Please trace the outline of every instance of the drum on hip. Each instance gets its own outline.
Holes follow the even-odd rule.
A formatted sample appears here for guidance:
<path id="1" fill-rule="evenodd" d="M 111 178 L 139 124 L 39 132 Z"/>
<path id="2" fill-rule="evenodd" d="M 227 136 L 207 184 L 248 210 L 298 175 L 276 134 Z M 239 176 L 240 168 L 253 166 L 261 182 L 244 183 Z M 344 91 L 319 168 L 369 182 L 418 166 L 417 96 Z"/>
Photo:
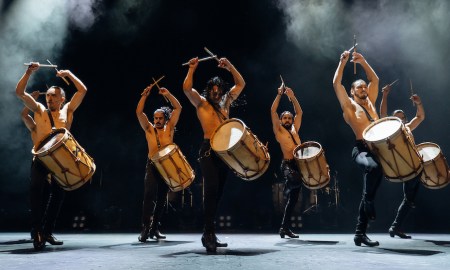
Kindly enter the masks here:
<path id="1" fill-rule="evenodd" d="M 254 180 L 261 176 L 268 168 L 270 161 L 270 156 L 267 149 L 241 120 L 237 119 L 229 119 L 221 124 L 213 133 L 210 141 L 211 147 L 224 162 L 234 171 L 236 175 L 244 180 Z"/>
<path id="2" fill-rule="evenodd" d="M 398 117 L 385 117 L 374 122 L 367 127 L 363 132 L 363 137 L 370 150 L 379 160 L 386 178 L 393 182 L 404 182 L 410 180 L 421 173 L 423 168 L 421 159 L 412 138 L 407 131 L 404 125 Z"/>
<path id="3" fill-rule="evenodd" d="M 96 170 L 96 166 L 93 160 L 78 143 L 70 132 L 64 128 L 54 130 L 40 143 L 36 149 L 32 148 L 32 153 L 51 173 L 59 185 L 65 190 L 69 191 L 77 189 L 90 180 Z"/>
<path id="4" fill-rule="evenodd" d="M 191 185 L 194 180 L 195 176 L 194 172 L 192 168 L 179 148 L 176 144 L 172 143 L 167 145 L 162 148 L 155 154 L 151 157 L 151 161 L 155 164 L 155 166 L 166 183 L 169 187 L 171 191 L 175 192 L 180 191 L 186 188 Z"/>
<path id="5" fill-rule="evenodd" d="M 442 153 L 441 149 L 437 144 L 429 142 L 425 142 L 418 145 L 417 146 L 419 153 L 423 160 L 423 169 L 421 177 L 421 181 L 425 187 L 432 189 L 439 189 L 445 187 L 449 183 L 450 179 L 449 172 L 449 168 L 446 160 Z"/>
<path id="6" fill-rule="evenodd" d="M 330 179 L 329 167 L 326 160 L 322 146 L 317 142 L 310 141 L 297 146 L 294 150 L 294 158 L 299 169 L 301 174 L 303 183 L 307 188 L 312 189 L 319 189 L 325 186 L 329 183 Z"/>

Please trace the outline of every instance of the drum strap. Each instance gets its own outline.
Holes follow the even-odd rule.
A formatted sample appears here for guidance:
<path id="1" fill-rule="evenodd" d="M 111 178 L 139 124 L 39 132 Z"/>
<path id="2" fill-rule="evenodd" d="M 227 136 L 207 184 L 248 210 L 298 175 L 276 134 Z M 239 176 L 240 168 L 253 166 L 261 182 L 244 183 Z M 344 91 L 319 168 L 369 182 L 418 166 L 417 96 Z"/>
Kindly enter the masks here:
<path id="1" fill-rule="evenodd" d="M 158 135 L 157 129 L 153 126 L 155 133 L 155 135 L 157 143 L 158 149 L 162 148 L 161 147 L 161 146 Z"/>
<path id="2" fill-rule="evenodd" d="M 371 116 L 364 106 L 361 106 L 361 105 L 357 103 L 364 111 L 370 122 L 374 122 L 375 121 Z"/>
<path id="3" fill-rule="evenodd" d="M 46 109 L 47 112 L 49 117 L 52 129 L 52 130 L 56 129 L 55 126 L 53 118 L 51 113 L 50 110 Z"/>
<path id="4" fill-rule="evenodd" d="M 220 109 L 215 106 L 217 105 L 211 104 L 219 119 L 221 123 L 226 120 L 228 119 L 220 110 Z"/>
<path id="5" fill-rule="evenodd" d="M 298 144 L 290 131 L 288 131 L 295 145 L 299 145 Z"/>

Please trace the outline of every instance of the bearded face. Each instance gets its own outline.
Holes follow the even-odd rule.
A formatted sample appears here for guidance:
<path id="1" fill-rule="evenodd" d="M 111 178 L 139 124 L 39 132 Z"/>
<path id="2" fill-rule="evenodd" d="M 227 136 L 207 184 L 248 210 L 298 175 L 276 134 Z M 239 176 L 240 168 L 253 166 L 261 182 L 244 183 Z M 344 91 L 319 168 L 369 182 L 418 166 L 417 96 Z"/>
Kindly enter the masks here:
<path id="1" fill-rule="evenodd" d="M 364 81 L 360 80 L 361 81 L 356 82 L 354 86 L 352 88 L 352 94 L 359 99 L 364 100 L 368 98 L 368 89 L 367 85 Z"/>
<path id="2" fill-rule="evenodd" d="M 48 89 L 46 93 L 46 100 L 47 106 L 50 111 L 56 111 L 60 109 L 62 104 L 63 104 L 65 98 L 63 96 L 61 92 L 61 89 L 52 87 Z"/>
<path id="3" fill-rule="evenodd" d="M 214 85 L 211 90 L 209 94 L 209 98 L 214 104 L 218 104 L 221 101 L 222 97 L 222 90 L 216 85 Z"/>
<path id="4" fill-rule="evenodd" d="M 293 124 L 293 115 L 289 113 L 284 113 L 281 118 L 281 125 L 288 130 L 290 130 Z"/>
<path id="5" fill-rule="evenodd" d="M 164 114 L 163 112 L 155 112 L 154 115 L 154 124 L 155 128 L 160 129 L 164 128 L 165 123 L 165 119 Z"/>

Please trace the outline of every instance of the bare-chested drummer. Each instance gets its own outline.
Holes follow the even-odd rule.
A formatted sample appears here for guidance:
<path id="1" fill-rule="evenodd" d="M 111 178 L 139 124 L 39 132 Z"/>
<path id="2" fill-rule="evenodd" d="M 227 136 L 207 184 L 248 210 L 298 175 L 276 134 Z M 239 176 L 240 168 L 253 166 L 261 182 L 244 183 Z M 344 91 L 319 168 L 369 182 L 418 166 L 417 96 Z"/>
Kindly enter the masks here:
<path id="1" fill-rule="evenodd" d="M 63 128 L 70 129 L 73 119 L 73 113 L 80 105 L 87 91 L 85 85 L 69 70 L 58 70 L 55 76 L 63 78 L 69 78 L 77 89 L 71 100 L 65 104 L 65 92 L 61 87 L 55 86 L 50 87 L 46 93 L 46 98 L 47 108 L 42 104 L 38 102 L 29 94 L 25 90 L 31 74 L 39 69 L 39 63 L 32 63 L 28 67 L 25 73 L 19 81 L 16 88 L 16 94 L 23 102 L 34 114 L 34 120 L 36 124 L 36 139 L 34 143 L 35 150 L 41 141 L 47 137 L 51 132 L 53 128 Z M 46 209 L 43 204 L 44 200 L 43 188 L 46 186 L 47 176 L 50 173 L 37 159 L 33 162 L 31 171 L 30 194 L 31 211 L 33 238 L 33 245 L 36 250 L 42 250 L 47 242 L 53 245 L 61 245 L 64 243 L 56 239 L 52 234 L 60 208 L 64 198 L 64 193 L 63 189 L 59 187 L 54 180 L 51 184 L 51 193 L 46 204 Z"/>
<path id="2" fill-rule="evenodd" d="M 291 88 L 285 87 L 283 83 L 278 89 L 278 91 L 271 108 L 271 116 L 274 134 L 281 147 L 283 158 L 281 165 L 281 172 L 285 180 L 285 184 L 283 192 L 284 196 L 287 197 L 284 213 L 279 232 L 281 238 L 287 236 L 291 238 L 298 238 L 299 236 L 291 231 L 290 226 L 291 217 L 296 204 L 299 198 L 300 190 L 303 190 L 302 195 L 303 201 L 306 201 L 309 196 L 306 187 L 302 186 L 301 176 L 297 165 L 294 159 L 294 149 L 302 143 L 298 134 L 302 121 L 303 112 L 300 105 Z M 292 103 L 294 108 L 295 115 L 288 111 L 282 112 L 279 118 L 277 111 L 281 98 L 284 93 Z M 302 202 L 302 209 L 306 205 Z"/>
<path id="3" fill-rule="evenodd" d="M 353 82 L 351 86 L 350 93 L 351 97 L 349 97 L 342 83 L 344 68 L 350 57 L 350 51 L 344 51 L 341 55 L 339 63 L 333 79 L 333 86 L 337 97 L 342 108 L 344 120 L 352 129 L 356 138 L 356 142 L 352 152 L 353 161 L 363 170 L 363 175 L 364 187 L 361 202 L 359 206 L 359 212 L 355 235 L 354 239 L 355 245 L 360 246 L 362 243 L 368 246 L 378 246 L 379 242 L 370 240 L 367 236 L 366 232 L 369 220 L 374 220 L 376 216 L 375 211 L 374 202 L 375 196 L 383 175 L 381 166 L 377 160 L 368 149 L 363 140 L 363 131 L 367 127 L 374 121 L 379 119 L 375 107 L 375 103 L 378 96 L 379 88 L 379 80 L 376 74 L 372 68 L 361 54 L 356 52 L 352 52 L 352 62 L 356 63 L 362 66 L 366 74 L 369 84 L 367 85 L 365 81 L 360 79 Z"/>

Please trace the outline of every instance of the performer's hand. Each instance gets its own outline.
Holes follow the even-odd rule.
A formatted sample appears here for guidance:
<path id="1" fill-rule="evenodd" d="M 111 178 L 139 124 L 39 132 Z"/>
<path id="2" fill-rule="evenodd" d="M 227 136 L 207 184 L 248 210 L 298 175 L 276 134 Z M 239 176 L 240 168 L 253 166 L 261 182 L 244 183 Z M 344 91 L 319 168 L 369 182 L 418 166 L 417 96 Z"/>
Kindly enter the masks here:
<path id="1" fill-rule="evenodd" d="M 288 87 L 286 87 L 285 93 L 290 99 L 294 97 L 294 93 L 292 89 Z"/>
<path id="2" fill-rule="evenodd" d="M 58 77 L 65 78 L 63 77 L 67 77 L 72 73 L 68 70 L 58 70 L 56 76 Z"/>
<path id="3" fill-rule="evenodd" d="M 413 104 L 420 105 L 422 103 L 421 98 L 416 94 L 413 95 L 409 98 L 415 103 Z"/>
<path id="4" fill-rule="evenodd" d="M 39 69 L 40 65 L 40 63 L 38 62 L 31 62 L 27 69 L 27 73 L 31 74 L 33 72 Z"/>
<path id="5" fill-rule="evenodd" d="M 198 63 L 198 57 L 196 57 L 189 60 L 189 68 L 192 68 L 196 69 L 198 65 L 199 61 Z"/>
<path id="6" fill-rule="evenodd" d="M 145 88 L 141 94 L 143 96 L 147 96 L 149 95 L 151 90 L 154 85 L 155 84 L 151 84 Z"/>
<path id="7" fill-rule="evenodd" d="M 346 64 L 348 62 L 350 53 L 349 51 L 345 51 L 341 54 L 340 59 L 340 61 L 344 64 Z"/>
<path id="8" fill-rule="evenodd" d="M 365 61 L 365 58 L 362 56 L 363 55 L 357 52 L 353 52 L 352 54 L 352 58 L 351 62 L 358 63 L 360 64 Z"/>
<path id="9" fill-rule="evenodd" d="M 166 96 L 170 94 L 169 90 L 163 87 L 162 87 L 160 88 L 159 89 L 159 94 L 164 95 L 162 96 Z"/>
<path id="10" fill-rule="evenodd" d="M 277 92 L 278 90 L 278 95 L 282 95 L 284 93 L 285 87 L 283 83 L 282 83 L 278 89 Z"/>
<path id="11" fill-rule="evenodd" d="M 32 91 L 34 92 L 30 93 L 31 96 L 36 100 L 37 100 L 40 94 L 40 91 Z"/>
<path id="12" fill-rule="evenodd" d="M 232 65 L 227 58 L 223 58 L 219 59 L 219 62 L 218 67 L 224 68 L 225 69 L 229 71 L 230 71 L 230 70 L 232 66 Z"/>
<path id="13" fill-rule="evenodd" d="M 384 95 L 388 95 L 392 87 L 390 86 L 392 85 L 387 84 L 389 85 L 387 85 L 382 88 L 382 92 Z"/>

